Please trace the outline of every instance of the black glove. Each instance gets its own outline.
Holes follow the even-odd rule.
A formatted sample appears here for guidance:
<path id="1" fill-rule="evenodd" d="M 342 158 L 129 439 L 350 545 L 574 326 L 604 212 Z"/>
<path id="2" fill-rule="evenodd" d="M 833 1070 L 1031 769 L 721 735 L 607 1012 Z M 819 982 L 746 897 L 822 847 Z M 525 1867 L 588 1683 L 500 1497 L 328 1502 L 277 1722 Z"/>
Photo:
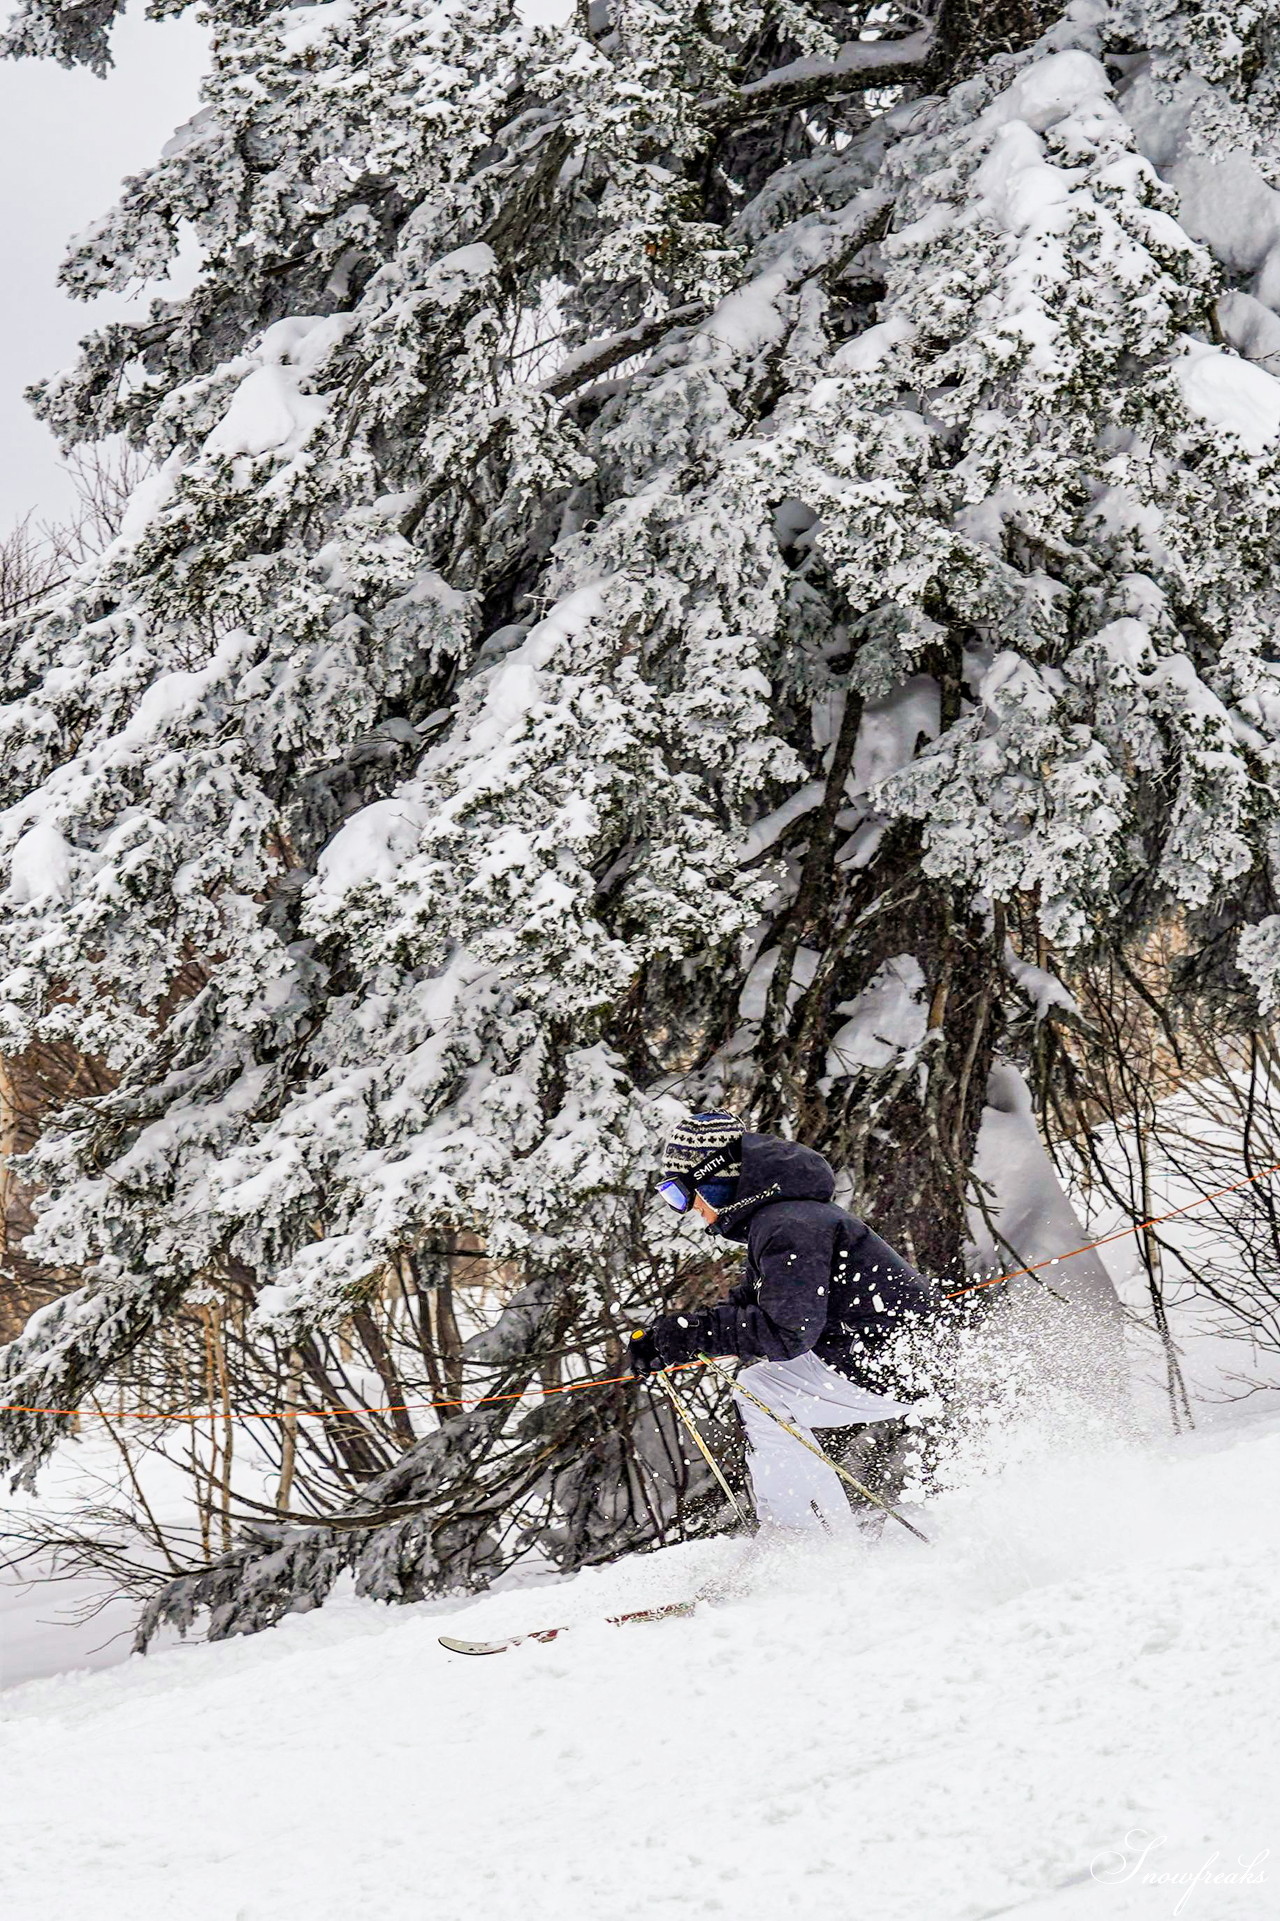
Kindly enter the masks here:
<path id="1" fill-rule="evenodd" d="M 659 1354 L 654 1330 L 636 1329 L 632 1334 L 627 1346 L 626 1358 L 631 1371 L 638 1377 L 642 1378 L 661 1369 L 664 1364 Z"/>

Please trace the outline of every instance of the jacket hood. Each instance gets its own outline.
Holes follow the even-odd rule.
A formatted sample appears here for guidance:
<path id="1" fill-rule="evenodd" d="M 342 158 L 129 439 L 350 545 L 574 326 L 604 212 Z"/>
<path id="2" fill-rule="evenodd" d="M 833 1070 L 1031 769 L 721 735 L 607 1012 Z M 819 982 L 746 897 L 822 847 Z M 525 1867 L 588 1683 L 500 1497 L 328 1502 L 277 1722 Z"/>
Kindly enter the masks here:
<path id="1" fill-rule="evenodd" d="M 747 1132 L 742 1138 L 742 1171 L 738 1185 L 738 1198 L 721 1211 L 713 1230 L 730 1240 L 746 1241 L 748 1221 L 758 1207 L 780 1200 L 806 1200 L 824 1203 L 831 1201 L 835 1187 L 834 1171 L 824 1157 L 811 1148 L 773 1136 Z"/>

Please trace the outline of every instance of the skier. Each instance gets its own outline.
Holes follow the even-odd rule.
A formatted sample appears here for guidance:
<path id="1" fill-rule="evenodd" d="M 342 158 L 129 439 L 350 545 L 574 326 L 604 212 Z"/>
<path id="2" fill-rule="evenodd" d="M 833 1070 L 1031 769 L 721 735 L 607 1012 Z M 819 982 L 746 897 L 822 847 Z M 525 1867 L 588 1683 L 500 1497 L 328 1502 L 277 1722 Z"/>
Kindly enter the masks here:
<path id="1" fill-rule="evenodd" d="M 742 1385 L 812 1438 L 811 1429 L 888 1421 L 909 1413 L 910 1404 L 867 1385 L 879 1375 L 876 1359 L 898 1327 L 929 1312 L 934 1302 L 929 1284 L 863 1223 L 833 1203 L 834 1174 L 822 1155 L 799 1144 L 746 1130 L 736 1115 L 718 1111 L 696 1115 L 676 1128 L 666 1145 L 658 1194 L 678 1212 L 697 1211 L 711 1233 L 747 1245 L 746 1276 L 723 1301 L 708 1308 L 666 1315 L 631 1336 L 628 1360 L 639 1377 L 705 1354 L 732 1355 L 753 1363 L 738 1374 Z M 749 1443 L 749 1465 L 757 1513 L 763 1526 L 785 1532 L 840 1530 L 856 1525 L 837 1475 L 745 1397 L 734 1397 Z"/>

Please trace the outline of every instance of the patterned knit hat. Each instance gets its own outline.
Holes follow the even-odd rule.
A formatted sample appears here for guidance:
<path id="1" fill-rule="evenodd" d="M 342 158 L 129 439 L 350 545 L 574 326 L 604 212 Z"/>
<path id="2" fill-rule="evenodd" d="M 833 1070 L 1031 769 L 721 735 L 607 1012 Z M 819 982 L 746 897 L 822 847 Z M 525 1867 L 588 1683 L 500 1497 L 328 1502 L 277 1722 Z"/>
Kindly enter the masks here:
<path id="1" fill-rule="evenodd" d="M 720 1152 L 726 1153 L 726 1166 L 720 1171 L 721 1179 L 736 1180 L 741 1168 L 741 1144 L 745 1126 L 737 1116 L 725 1111 L 714 1111 L 695 1115 L 678 1125 L 667 1140 L 664 1150 L 662 1171 L 664 1176 L 689 1174 L 712 1156 Z"/>

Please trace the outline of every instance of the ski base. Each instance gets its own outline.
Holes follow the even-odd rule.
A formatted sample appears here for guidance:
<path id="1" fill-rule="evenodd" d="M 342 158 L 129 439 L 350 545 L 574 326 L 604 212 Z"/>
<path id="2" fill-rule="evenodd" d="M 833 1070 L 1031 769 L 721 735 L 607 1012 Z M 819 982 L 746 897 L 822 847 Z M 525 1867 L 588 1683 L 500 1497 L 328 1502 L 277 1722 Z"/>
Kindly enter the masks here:
<path id="1" fill-rule="evenodd" d="M 445 1636 L 438 1637 L 439 1644 L 447 1650 L 459 1654 L 474 1656 L 497 1654 L 528 1642 L 550 1642 L 570 1629 L 567 1625 L 521 1633 L 497 1641 L 474 1641 Z M 609 1626 L 653 1621 L 692 1614 L 699 1603 L 693 1599 L 605 1618 Z"/>

